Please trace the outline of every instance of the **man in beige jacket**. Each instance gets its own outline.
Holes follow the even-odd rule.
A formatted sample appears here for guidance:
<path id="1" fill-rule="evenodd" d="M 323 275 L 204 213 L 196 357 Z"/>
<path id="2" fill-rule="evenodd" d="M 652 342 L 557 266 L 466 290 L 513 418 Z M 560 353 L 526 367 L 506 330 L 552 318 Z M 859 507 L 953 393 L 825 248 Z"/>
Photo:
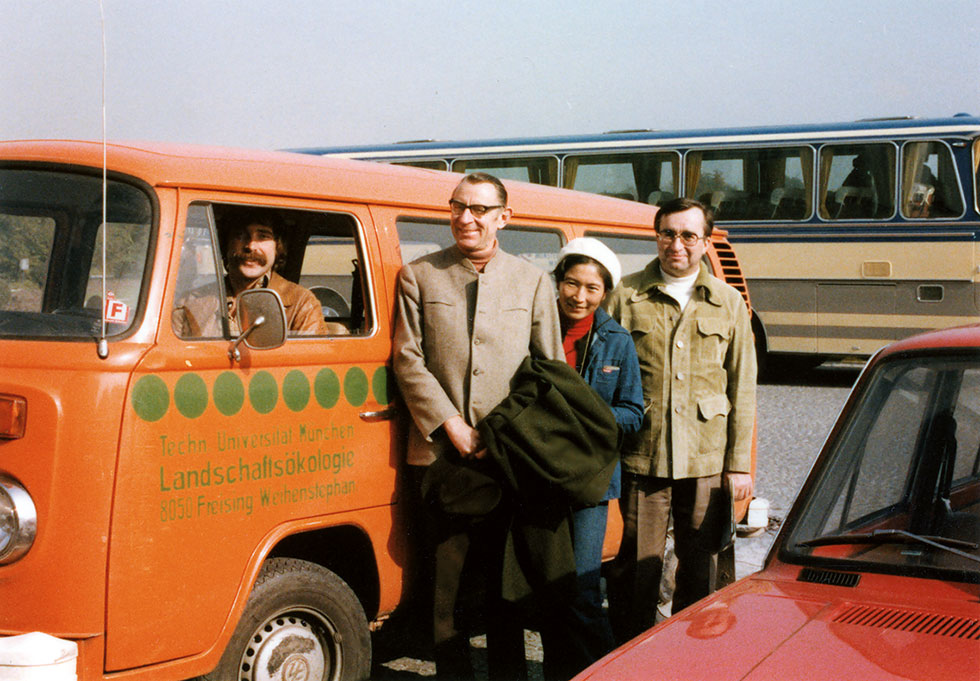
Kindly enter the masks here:
<path id="1" fill-rule="evenodd" d="M 713 225 L 710 212 L 699 202 L 683 198 L 664 203 L 655 217 L 659 256 L 642 271 L 626 276 L 607 301 L 607 312 L 632 334 L 640 365 L 646 415 L 639 431 L 626 437 L 622 449 L 623 481 L 620 503 L 624 521 L 624 536 L 609 584 L 610 619 L 619 643 L 631 639 L 655 623 L 667 529 L 672 515 L 678 564 L 672 610 L 673 614 L 712 592 L 716 585 L 717 557 L 731 515 L 729 498 L 743 499 L 752 497 L 751 454 L 756 405 L 756 366 L 754 340 L 747 308 L 739 292 L 711 274 L 703 263 Z"/>
<path id="2" fill-rule="evenodd" d="M 277 292 L 283 303 L 289 335 L 326 335 L 328 331 L 319 302 L 311 291 L 282 277 L 277 271 L 285 264 L 285 229 L 280 218 L 271 210 L 247 209 L 233 214 L 221 228 L 224 250 L 223 257 L 227 274 L 225 279 L 227 312 L 233 336 L 241 332 L 235 319 L 237 295 L 250 288 L 268 288 Z M 223 337 L 221 313 L 216 295 L 216 281 L 184 295 L 175 305 L 172 318 L 175 330 L 181 338 Z"/>
<path id="3" fill-rule="evenodd" d="M 412 416 L 408 446 L 409 484 L 417 493 L 426 468 L 440 457 L 478 459 L 486 452 L 475 425 L 508 395 L 510 380 L 528 354 L 553 360 L 563 357 L 554 290 L 549 276 L 526 261 L 501 251 L 495 235 L 512 216 L 503 184 L 493 176 L 475 172 L 461 180 L 450 199 L 453 246 L 407 264 L 400 273 L 393 357 L 393 365 L 399 388 Z M 502 535 L 491 521 L 473 523 L 458 531 L 448 531 L 430 516 L 427 523 L 434 565 L 431 572 L 434 583 L 433 630 L 438 674 L 442 677 L 463 678 L 473 675 L 469 663 L 467 638 L 456 631 L 453 614 L 463 562 L 470 548 L 488 552 L 482 562 L 492 577 L 502 554 Z M 491 678 L 519 678 L 524 659 L 523 636 L 520 625 L 495 615 L 492 592 L 488 625 L 488 654 Z"/>

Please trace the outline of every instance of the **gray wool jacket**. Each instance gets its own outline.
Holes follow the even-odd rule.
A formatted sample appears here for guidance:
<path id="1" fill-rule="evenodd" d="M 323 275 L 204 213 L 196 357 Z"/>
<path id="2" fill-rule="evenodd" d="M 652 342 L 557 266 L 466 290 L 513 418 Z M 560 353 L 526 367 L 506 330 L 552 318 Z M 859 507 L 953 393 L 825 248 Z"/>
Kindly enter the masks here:
<path id="1" fill-rule="evenodd" d="M 455 245 L 406 264 L 400 272 L 394 337 L 393 366 L 400 391 L 412 417 L 406 462 L 413 465 L 429 465 L 451 444 L 439 427 L 457 412 L 473 427 L 508 395 L 511 380 L 527 355 L 545 359 L 562 359 L 563 355 L 554 288 L 549 275 L 526 261 L 499 250 L 480 273 Z"/>

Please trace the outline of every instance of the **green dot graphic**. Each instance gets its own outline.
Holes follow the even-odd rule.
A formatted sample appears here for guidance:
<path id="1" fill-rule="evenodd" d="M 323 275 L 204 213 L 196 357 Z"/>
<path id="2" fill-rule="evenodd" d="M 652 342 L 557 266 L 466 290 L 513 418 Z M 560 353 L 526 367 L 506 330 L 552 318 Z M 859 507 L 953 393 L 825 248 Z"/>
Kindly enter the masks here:
<path id="1" fill-rule="evenodd" d="M 174 388 L 174 403 L 180 413 L 187 418 L 195 419 L 203 413 L 208 403 L 208 392 L 204 380 L 196 374 L 185 374 L 179 378 Z"/>
<path id="2" fill-rule="evenodd" d="M 283 382 L 283 399 L 289 409 L 295 412 L 301 411 L 306 407 L 309 402 L 310 396 L 310 385 L 308 379 L 302 371 L 294 370 L 288 373 Z"/>
<path id="3" fill-rule="evenodd" d="M 251 380 L 249 384 L 249 399 L 254 409 L 261 414 L 266 414 L 272 411 L 275 407 L 278 401 L 278 387 L 275 379 L 268 371 L 259 371 Z"/>
<path id="4" fill-rule="evenodd" d="M 245 394 L 244 386 L 241 379 L 235 374 L 231 372 L 224 372 L 216 378 L 213 389 L 213 400 L 220 413 L 226 416 L 231 416 L 237 414 L 243 406 Z"/>
<path id="5" fill-rule="evenodd" d="M 391 377 L 387 367 L 381 365 L 374 373 L 372 379 L 372 390 L 376 400 L 379 404 L 384 405 L 389 404 L 390 398 Z"/>
<path id="6" fill-rule="evenodd" d="M 348 403 L 354 406 L 361 406 L 366 400 L 368 393 L 368 380 L 364 371 L 358 367 L 352 367 L 347 372 L 344 379 L 344 393 Z"/>
<path id="7" fill-rule="evenodd" d="M 163 417 L 169 406 L 169 394 L 166 384 L 160 377 L 153 375 L 148 375 L 140 378 L 134 386 L 131 398 L 133 407 L 138 416 L 145 421 L 154 422 Z"/>
<path id="8" fill-rule="evenodd" d="M 314 382 L 314 391 L 317 402 L 322 408 L 328 409 L 333 407 L 337 403 L 340 393 L 340 383 L 336 373 L 332 369 L 324 368 L 319 371 Z"/>

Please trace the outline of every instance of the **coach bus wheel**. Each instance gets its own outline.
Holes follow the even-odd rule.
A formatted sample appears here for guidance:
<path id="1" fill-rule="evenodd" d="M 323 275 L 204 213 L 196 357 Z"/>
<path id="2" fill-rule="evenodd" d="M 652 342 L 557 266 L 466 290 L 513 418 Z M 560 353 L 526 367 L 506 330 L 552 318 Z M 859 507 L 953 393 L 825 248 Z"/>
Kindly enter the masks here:
<path id="1" fill-rule="evenodd" d="M 751 321 L 754 338 L 755 351 L 757 363 L 757 370 L 758 376 L 768 378 L 770 374 L 771 368 L 769 365 L 770 356 L 768 352 L 768 347 L 767 340 L 764 328 L 758 317 L 753 313 Z"/>
<path id="2" fill-rule="evenodd" d="M 238 625 L 216 669 L 202 678 L 212 681 L 358 681 L 367 678 L 370 672 L 371 644 L 367 621 L 359 601 L 348 585 L 335 574 L 315 564 L 295 559 L 275 558 L 263 566 Z"/>

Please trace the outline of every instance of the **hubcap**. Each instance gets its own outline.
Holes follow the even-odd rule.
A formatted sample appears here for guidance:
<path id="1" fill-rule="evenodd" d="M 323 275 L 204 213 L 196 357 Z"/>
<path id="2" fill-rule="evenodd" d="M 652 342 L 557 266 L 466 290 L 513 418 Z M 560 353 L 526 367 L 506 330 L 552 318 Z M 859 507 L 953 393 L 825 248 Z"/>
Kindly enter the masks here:
<path id="1" fill-rule="evenodd" d="M 257 628 L 242 655 L 239 677 L 241 681 L 319 681 L 339 678 L 340 664 L 340 643 L 337 631 L 322 614 L 310 609 L 301 608 L 287 610 L 270 617 L 263 625 Z"/>

